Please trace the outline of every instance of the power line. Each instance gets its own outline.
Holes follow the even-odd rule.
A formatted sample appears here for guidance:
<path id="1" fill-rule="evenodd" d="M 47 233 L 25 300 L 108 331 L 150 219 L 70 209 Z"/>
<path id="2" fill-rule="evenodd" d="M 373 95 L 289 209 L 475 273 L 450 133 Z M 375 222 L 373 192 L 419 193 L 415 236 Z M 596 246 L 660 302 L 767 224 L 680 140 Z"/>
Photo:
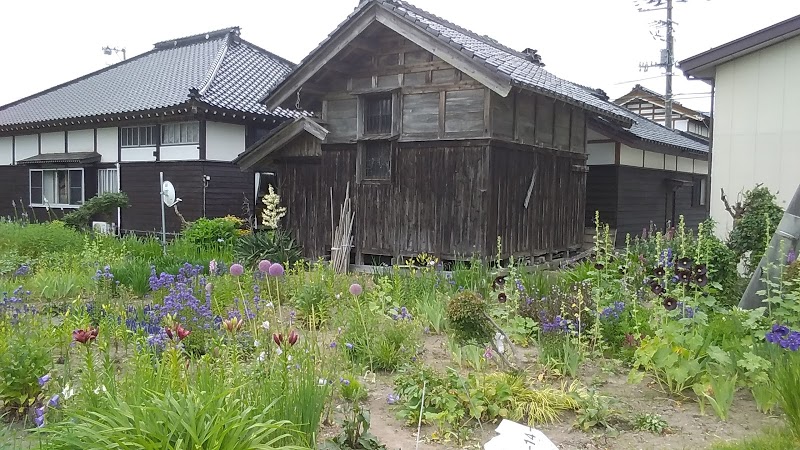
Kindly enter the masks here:
<path id="1" fill-rule="evenodd" d="M 663 77 L 666 74 L 662 74 L 656 76 L 645 78 L 627 81 L 622 82 L 614 83 L 614 85 L 618 85 L 634 83 L 636 82 L 654 79 Z"/>

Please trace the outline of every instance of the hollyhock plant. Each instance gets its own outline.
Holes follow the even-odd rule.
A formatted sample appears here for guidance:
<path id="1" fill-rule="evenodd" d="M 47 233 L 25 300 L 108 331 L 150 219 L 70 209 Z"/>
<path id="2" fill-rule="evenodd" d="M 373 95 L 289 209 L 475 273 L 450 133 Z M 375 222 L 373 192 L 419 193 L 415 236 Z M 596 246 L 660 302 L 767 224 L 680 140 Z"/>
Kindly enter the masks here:
<path id="1" fill-rule="evenodd" d="M 672 297 L 665 297 L 662 303 L 665 309 L 669 311 L 675 310 L 678 305 L 678 300 Z"/>
<path id="2" fill-rule="evenodd" d="M 507 299 L 507 295 L 503 292 L 500 292 L 497 299 L 499 303 L 506 303 Z"/>

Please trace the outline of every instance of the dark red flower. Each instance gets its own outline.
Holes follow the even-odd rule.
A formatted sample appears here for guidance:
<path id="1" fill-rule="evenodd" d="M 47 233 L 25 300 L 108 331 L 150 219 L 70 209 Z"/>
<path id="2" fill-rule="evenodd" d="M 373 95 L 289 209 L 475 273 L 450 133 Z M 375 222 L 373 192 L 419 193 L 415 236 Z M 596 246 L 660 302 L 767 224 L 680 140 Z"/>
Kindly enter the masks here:
<path id="1" fill-rule="evenodd" d="M 600 263 L 595 263 L 594 268 L 598 270 L 602 270 L 604 267 L 604 265 Z"/>
<path id="2" fill-rule="evenodd" d="M 73 331 L 73 340 L 83 344 L 87 344 L 96 339 L 99 333 L 99 329 L 90 327 L 86 330 L 80 329 Z"/>
<path id="3" fill-rule="evenodd" d="M 505 284 L 505 277 L 504 275 L 502 276 L 497 276 L 494 280 L 492 284 L 492 289 L 495 290 L 498 288 L 502 288 Z"/>
<path id="4" fill-rule="evenodd" d="M 171 341 L 173 339 L 173 335 L 172 331 L 170 327 L 165 327 L 165 333 Z"/>
<path id="5" fill-rule="evenodd" d="M 692 279 L 692 272 L 688 270 L 679 270 L 676 275 L 677 275 L 678 279 L 680 282 L 688 284 Z"/>
<path id="6" fill-rule="evenodd" d="M 692 259 L 689 257 L 685 256 L 683 257 L 678 259 L 676 263 L 676 267 L 679 269 L 683 270 L 687 270 L 691 268 L 692 264 Z"/>
<path id="7" fill-rule="evenodd" d="M 705 264 L 698 264 L 694 266 L 693 271 L 694 275 L 697 276 L 702 275 L 706 275 L 707 273 L 707 268 Z"/>
<path id="8" fill-rule="evenodd" d="M 658 266 L 660 267 L 656 267 L 653 272 L 654 276 L 660 278 L 664 276 L 666 272 L 663 266 Z"/>
<path id="9" fill-rule="evenodd" d="M 671 311 L 677 309 L 678 300 L 672 297 L 665 297 L 662 303 L 665 309 Z"/>
<path id="10" fill-rule="evenodd" d="M 694 280 L 694 281 L 699 287 L 703 287 L 707 285 L 708 283 L 708 278 L 706 274 L 698 274 L 700 275 L 695 275 Z"/>
<path id="11" fill-rule="evenodd" d="M 176 324 L 175 328 L 174 333 L 179 341 L 180 341 L 187 337 L 191 332 L 183 328 L 181 324 Z M 173 339 L 173 330 L 169 327 L 165 327 L 165 331 L 169 339 Z"/>
<path id="12" fill-rule="evenodd" d="M 295 345 L 299 338 L 299 337 L 298 333 L 294 330 L 293 330 L 289 332 L 288 339 L 287 338 L 288 343 L 292 346 Z"/>
<path id="13" fill-rule="evenodd" d="M 659 295 L 661 295 L 664 291 L 664 286 L 658 283 L 654 283 L 652 284 L 651 285 L 651 290 L 654 294 Z"/>
<path id="14" fill-rule="evenodd" d="M 507 300 L 507 296 L 504 292 L 500 292 L 498 295 L 498 299 L 497 297 L 499 303 L 505 303 Z"/>
<path id="15" fill-rule="evenodd" d="M 284 337 L 283 337 L 282 333 L 274 333 L 273 336 L 273 341 L 280 347 L 281 347 L 284 341 Z"/>

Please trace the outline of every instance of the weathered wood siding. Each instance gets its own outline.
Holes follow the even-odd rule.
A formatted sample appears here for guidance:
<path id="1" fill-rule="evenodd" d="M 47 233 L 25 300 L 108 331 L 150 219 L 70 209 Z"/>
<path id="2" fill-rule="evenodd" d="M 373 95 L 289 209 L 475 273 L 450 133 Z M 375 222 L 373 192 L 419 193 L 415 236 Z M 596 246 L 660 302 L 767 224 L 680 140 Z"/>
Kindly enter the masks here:
<path id="1" fill-rule="evenodd" d="M 624 242 L 624 236 L 628 233 L 634 235 L 641 234 L 643 228 L 648 228 L 652 222 L 658 229 L 663 229 L 667 220 L 667 203 L 669 187 L 667 183 L 667 179 L 682 179 L 690 181 L 700 176 L 661 170 L 621 166 L 617 166 L 618 177 L 617 224 L 618 242 Z M 707 217 L 706 208 L 692 199 L 693 190 L 692 186 L 685 186 L 678 189 L 675 193 L 675 221 L 683 214 L 686 224 L 689 228 L 694 228 Z M 593 166 L 592 170 L 600 166 Z"/>
<path id="2" fill-rule="evenodd" d="M 161 216 L 160 201 L 158 188 L 159 172 L 164 172 L 164 179 L 170 181 L 174 186 L 178 197 L 183 200 L 178 204 L 178 209 L 188 222 L 203 217 L 203 174 L 211 177 L 205 195 L 205 217 L 223 217 L 228 214 L 241 216 L 244 197 L 248 198 L 252 209 L 254 205 L 254 175 L 250 172 L 243 172 L 235 165 L 223 162 L 164 162 L 159 164 L 147 163 L 126 163 L 121 165 L 121 190 L 129 196 L 130 207 L 122 210 L 122 229 L 143 232 L 160 230 Z M 166 224 L 168 232 L 179 232 L 181 227 L 180 221 L 172 209 L 168 208 L 166 212 Z"/>
<path id="3" fill-rule="evenodd" d="M 510 255 L 523 256 L 538 255 L 580 246 L 583 239 L 586 184 L 586 173 L 578 168 L 585 166 L 585 156 L 512 144 L 496 143 L 491 146 L 490 172 L 491 186 L 490 208 L 488 218 L 487 254 L 491 255 L 495 250 L 497 236 L 501 238 L 504 258 Z M 526 209 L 525 202 L 535 173 L 535 178 Z"/>
<path id="4" fill-rule="evenodd" d="M 481 255 L 486 244 L 485 214 L 488 209 L 487 182 L 487 148 L 485 144 L 450 142 L 446 143 L 406 143 L 394 148 L 392 183 L 355 183 L 356 149 L 354 145 L 324 145 L 321 159 L 314 161 L 288 158 L 276 161 L 281 195 L 287 207 L 286 225 L 303 245 L 306 257 L 326 256 L 331 246 L 331 186 L 334 198 L 334 219 L 337 224 L 339 209 L 349 181 L 355 209 L 354 237 L 358 252 L 371 255 L 408 256 L 426 252 L 453 259 Z"/>

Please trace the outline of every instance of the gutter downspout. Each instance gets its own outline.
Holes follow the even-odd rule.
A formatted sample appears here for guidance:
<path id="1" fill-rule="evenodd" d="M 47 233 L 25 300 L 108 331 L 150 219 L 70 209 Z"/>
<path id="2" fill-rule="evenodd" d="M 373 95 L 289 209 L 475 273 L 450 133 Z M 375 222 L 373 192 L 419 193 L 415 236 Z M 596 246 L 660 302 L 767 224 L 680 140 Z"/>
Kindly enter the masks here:
<path id="1" fill-rule="evenodd" d="M 116 161 L 115 167 L 116 165 L 116 179 L 118 190 L 118 192 L 122 192 L 121 185 L 121 180 L 120 163 Z M 117 235 L 121 237 L 121 230 L 122 232 L 121 223 L 121 209 L 119 206 L 117 209 Z"/>
<path id="2" fill-rule="evenodd" d="M 714 125 L 715 119 L 714 115 L 715 107 L 715 78 L 711 78 L 711 105 L 709 129 L 709 141 L 708 164 L 708 188 L 706 193 L 706 213 L 708 217 L 711 217 L 711 202 L 713 189 L 712 166 L 714 139 Z"/>

